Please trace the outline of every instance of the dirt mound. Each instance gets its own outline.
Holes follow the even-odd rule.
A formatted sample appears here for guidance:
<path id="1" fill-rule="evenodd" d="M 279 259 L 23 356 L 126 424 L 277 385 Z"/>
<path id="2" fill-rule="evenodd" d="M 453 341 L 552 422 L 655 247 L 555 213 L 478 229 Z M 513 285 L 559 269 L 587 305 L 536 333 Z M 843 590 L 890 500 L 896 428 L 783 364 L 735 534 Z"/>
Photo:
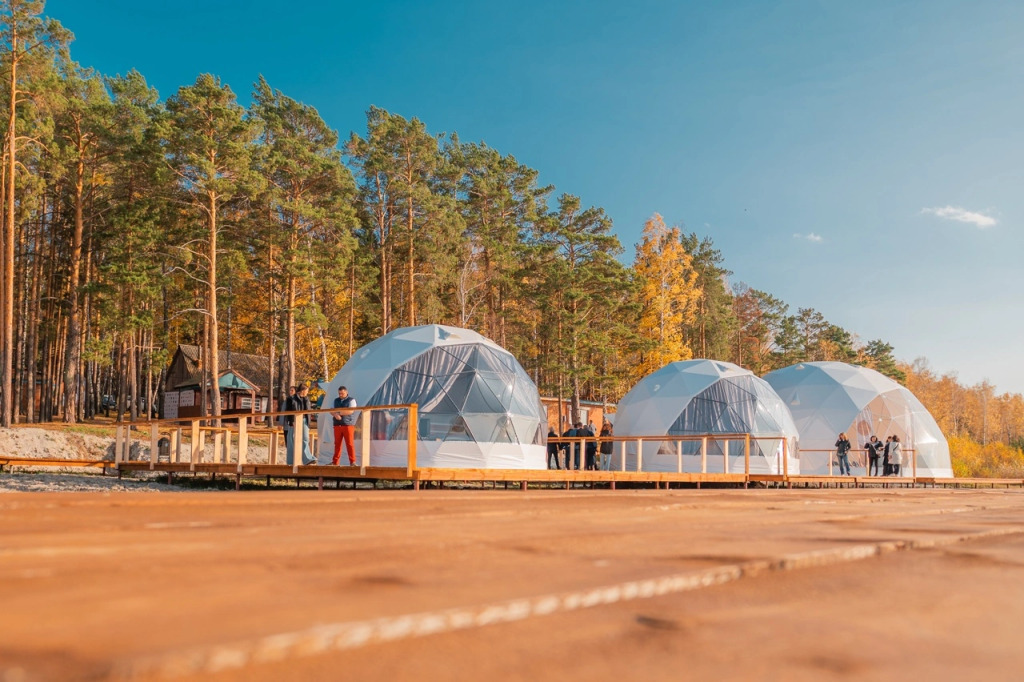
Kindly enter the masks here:
<path id="1" fill-rule="evenodd" d="M 113 438 L 73 432 L 66 430 L 59 430 L 36 427 L 18 427 L 4 429 L 0 428 L 0 456 L 34 458 L 83 459 L 90 460 L 113 459 Z"/>

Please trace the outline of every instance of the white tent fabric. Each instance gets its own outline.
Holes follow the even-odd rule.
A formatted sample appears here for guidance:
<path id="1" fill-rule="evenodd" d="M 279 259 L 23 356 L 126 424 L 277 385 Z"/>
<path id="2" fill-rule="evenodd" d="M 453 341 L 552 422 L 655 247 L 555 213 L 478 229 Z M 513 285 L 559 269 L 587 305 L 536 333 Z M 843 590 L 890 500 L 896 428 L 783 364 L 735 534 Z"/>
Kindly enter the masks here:
<path id="1" fill-rule="evenodd" d="M 911 475 L 910 450 L 915 452 L 918 476 L 953 477 L 947 442 L 933 417 L 910 391 L 896 382 L 872 369 L 836 362 L 806 362 L 771 372 L 764 377 L 790 409 L 800 433 L 801 471 L 807 474 L 825 474 L 839 433 L 844 432 L 855 449 L 861 449 L 873 434 L 884 442 L 887 436 L 898 435 L 903 445 L 903 475 Z M 859 453 L 851 457 L 851 463 L 864 465 L 864 456 Z"/>
<path id="2" fill-rule="evenodd" d="M 326 393 L 323 406 L 330 408 L 340 386 L 345 386 L 360 406 L 416 403 L 419 407 L 417 466 L 424 467 L 546 469 L 546 410 L 541 404 L 535 383 L 509 352 L 488 339 L 470 330 L 439 325 L 428 325 L 395 330 L 357 350 L 331 381 L 322 386 Z M 375 466 L 406 466 L 407 458 L 406 410 L 373 411 L 370 465 Z M 331 415 L 321 414 L 318 423 L 320 438 L 319 463 L 330 463 L 334 445 Z"/>
<path id="3" fill-rule="evenodd" d="M 799 474 L 799 461 L 796 456 L 797 430 L 789 411 L 768 384 L 747 370 L 731 363 L 701 359 L 671 363 L 643 379 L 617 404 L 615 436 L 630 436 L 728 434 L 752 434 L 750 469 L 751 473 L 782 473 L 783 439 L 788 457 L 787 467 L 790 474 Z M 677 471 L 679 465 L 677 446 L 673 441 L 644 441 L 641 463 L 642 471 Z M 684 472 L 701 472 L 700 441 L 682 443 L 682 467 Z M 710 441 L 706 454 L 707 472 L 723 472 L 725 468 L 725 441 Z M 636 443 L 626 442 L 613 450 L 611 469 L 620 469 L 624 444 L 627 471 L 636 471 Z M 729 440 L 729 472 L 740 473 L 744 472 L 744 440 Z"/>

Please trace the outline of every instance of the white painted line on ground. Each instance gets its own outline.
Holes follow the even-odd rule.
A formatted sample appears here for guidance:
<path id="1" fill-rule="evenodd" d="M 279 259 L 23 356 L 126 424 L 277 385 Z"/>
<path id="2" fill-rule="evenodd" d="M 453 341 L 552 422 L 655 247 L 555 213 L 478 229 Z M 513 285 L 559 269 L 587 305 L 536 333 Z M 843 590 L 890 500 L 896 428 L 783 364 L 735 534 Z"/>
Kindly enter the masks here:
<path id="1" fill-rule="evenodd" d="M 724 565 L 708 569 L 598 587 L 591 589 L 446 610 L 316 626 L 295 632 L 277 634 L 235 643 L 124 661 L 115 666 L 112 677 L 129 680 L 145 677 L 172 678 L 241 668 L 248 666 L 430 635 L 512 622 L 564 612 L 696 590 L 723 584 L 770 571 L 784 571 L 847 563 L 902 550 L 925 549 L 971 541 L 1024 533 L 1024 528 L 1010 527 L 969 534 L 914 540 L 898 540 L 783 555 L 777 558 Z"/>

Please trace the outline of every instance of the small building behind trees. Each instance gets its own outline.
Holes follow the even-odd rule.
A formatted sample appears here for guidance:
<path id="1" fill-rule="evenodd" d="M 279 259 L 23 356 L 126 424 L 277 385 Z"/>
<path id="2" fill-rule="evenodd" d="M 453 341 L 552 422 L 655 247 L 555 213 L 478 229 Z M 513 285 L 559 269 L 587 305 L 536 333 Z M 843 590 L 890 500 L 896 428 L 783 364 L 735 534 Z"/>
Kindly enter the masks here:
<path id="1" fill-rule="evenodd" d="M 239 353 L 221 350 L 219 354 L 220 373 L 218 379 L 223 414 L 275 411 L 277 401 L 271 396 L 270 359 L 266 356 Z M 161 415 L 165 418 L 179 418 L 199 416 L 202 402 L 201 387 L 204 382 L 201 361 L 201 346 L 180 344 L 174 354 L 165 380 Z M 208 401 L 212 399 L 212 388 L 207 383 Z"/>

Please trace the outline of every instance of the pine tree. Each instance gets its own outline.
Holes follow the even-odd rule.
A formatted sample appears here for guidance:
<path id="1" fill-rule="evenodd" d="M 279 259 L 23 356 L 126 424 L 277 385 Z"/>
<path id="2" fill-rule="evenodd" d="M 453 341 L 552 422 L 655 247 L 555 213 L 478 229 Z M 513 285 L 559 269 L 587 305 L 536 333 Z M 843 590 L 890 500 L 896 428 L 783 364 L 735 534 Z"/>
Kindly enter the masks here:
<path id="1" fill-rule="evenodd" d="M 538 172 L 520 163 L 512 156 L 503 156 L 485 144 L 455 144 L 446 150 L 451 162 L 462 171 L 459 184 L 460 202 L 465 225 L 465 248 L 459 267 L 459 284 L 457 292 L 459 326 L 473 325 L 503 346 L 508 346 L 509 313 L 521 296 L 523 278 L 532 260 L 527 239 L 534 229 L 539 213 L 546 211 L 545 198 L 552 188 L 536 186 Z M 476 323 L 478 307 L 482 309 L 481 319 Z"/>
<path id="2" fill-rule="evenodd" d="M 558 198 L 558 206 L 540 225 L 540 242 L 550 250 L 551 260 L 545 264 L 545 286 L 538 297 L 539 307 L 550 314 L 545 323 L 547 333 L 555 335 L 554 346 L 546 364 L 567 382 L 574 418 L 578 418 L 584 385 L 606 379 L 599 356 L 617 341 L 616 335 L 626 336 L 628 328 L 635 325 L 635 319 L 621 315 L 626 299 L 620 294 L 634 286 L 625 269 L 615 258 L 623 250 L 616 236 L 611 233 L 612 222 L 601 208 L 582 209 L 579 197 L 563 194 Z"/>
<path id="3" fill-rule="evenodd" d="M 727 285 L 727 277 L 733 273 L 724 267 L 724 259 L 720 251 L 715 248 L 710 237 L 699 238 L 695 233 L 682 236 L 682 243 L 692 259 L 692 265 L 698 275 L 696 284 L 701 293 L 697 301 L 697 310 L 694 325 L 688 329 L 687 343 L 700 358 L 723 359 L 730 357 L 730 349 L 736 323 L 732 308 L 732 297 Z"/>
<path id="4" fill-rule="evenodd" d="M 212 414 L 221 415 L 219 384 L 219 360 L 218 257 L 221 251 L 220 238 L 225 226 L 221 220 L 229 203 L 253 193 L 259 184 L 251 169 L 252 147 L 257 128 L 244 117 L 244 109 L 237 103 L 234 93 L 214 76 L 202 74 L 193 85 L 180 88 L 167 102 L 169 121 L 166 138 L 171 167 L 178 179 L 178 190 L 182 200 L 192 211 L 192 222 L 177 247 L 192 267 L 186 272 L 205 292 L 204 300 L 196 310 L 206 316 L 204 342 L 209 390 L 213 400 Z M 201 395 L 205 401 L 207 394 L 205 385 Z"/>
<path id="5" fill-rule="evenodd" d="M 907 379 L 906 372 L 899 367 L 893 354 L 893 346 L 878 338 L 869 342 L 859 353 L 858 362 L 879 372 L 901 383 L 905 383 Z"/>
<path id="6" fill-rule="evenodd" d="M 70 266 L 66 300 L 67 324 L 64 365 L 64 387 L 62 410 L 65 423 L 76 423 L 84 414 L 84 393 L 82 385 L 82 308 L 84 253 L 86 218 L 86 205 L 94 206 L 102 202 L 96 195 L 105 183 L 102 168 L 113 151 L 105 139 L 111 127 L 112 103 L 100 77 L 93 72 L 74 63 L 64 63 L 61 75 L 62 99 L 56 118 L 57 154 L 63 167 L 63 175 L 70 190 L 73 215 L 70 243 Z"/>
<path id="7" fill-rule="evenodd" d="M 364 242 L 375 255 L 378 273 L 382 333 L 386 333 L 400 320 L 407 325 L 439 320 L 443 315 L 443 291 L 452 289 L 457 279 L 455 271 L 461 245 L 462 223 L 455 199 L 458 169 L 449 165 L 441 152 L 438 140 L 429 134 L 422 122 L 414 118 L 410 120 L 373 106 L 367 113 L 367 134 L 365 139 L 353 134 L 345 149 L 358 172 L 360 206 L 365 225 Z M 422 306 L 424 315 L 417 313 Z"/>
<path id="8" fill-rule="evenodd" d="M 164 368 L 164 359 L 169 359 L 171 326 L 177 317 L 172 310 L 191 307 L 191 303 L 164 273 L 169 261 L 165 247 L 174 241 L 177 213 L 171 201 L 177 198 L 172 174 L 165 161 L 161 138 L 166 113 L 155 90 L 148 85 L 140 73 L 131 70 L 127 75 L 107 79 L 113 98 L 112 124 L 107 133 L 107 142 L 112 152 L 106 220 L 97 225 L 97 308 L 102 312 L 92 352 L 94 361 L 113 367 L 116 376 L 117 414 L 128 409 L 133 419 L 137 416 L 143 386 L 138 372 L 139 352 L 145 353 L 144 364 Z M 146 336 L 159 338 L 158 344 L 142 342 Z M 157 397 L 147 390 L 147 405 Z"/>
<path id="9" fill-rule="evenodd" d="M 734 351 L 731 361 L 738 365 L 746 367 L 759 375 L 774 369 L 772 353 L 775 348 L 776 337 L 782 332 L 782 324 L 789 306 L 768 293 L 751 288 L 741 283 L 734 288 L 733 297 L 733 309 L 736 320 Z"/>
<path id="10" fill-rule="evenodd" d="M 270 222 L 267 244 L 276 251 L 283 267 L 285 327 L 285 385 L 296 384 L 296 314 L 314 322 L 323 355 L 327 354 L 322 308 L 315 300 L 315 292 L 328 282 L 347 283 L 354 243 L 355 214 L 351 204 L 354 198 L 354 182 L 337 149 L 338 134 L 327 126 L 314 108 L 300 103 L 271 88 L 261 77 L 253 94 L 252 116 L 261 123 L 262 133 L 257 165 L 266 187 L 264 198 Z M 300 304 L 300 290 L 313 292 Z M 327 368 L 321 366 L 321 374 L 327 374 Z"/>
<path id="11" fill-rule="evenodd" d="M 22 138 L 17 128 L 20 105 L 34 95 L 31 80 L 34 71 L 51 66 L 55 55 L 64 53 L 71 36 L 56 20 L 40 17 L 45 3 L 40 0 L 4 0 L 0 7 L 0 53 L 7 71 L 5 82 L 8 113 L 4 147 L 5 175 L 4 199 L 6 211 L 0 242 L 0 349 L 3 358 L 0 373 L 0 426 L 8 427 L 12 424 L 14 407 L 13 388 L 13 374 L 15 291 L 15 243 L 17 238 L 15 224 L 18 185 L 17 180 L 17 155 Z"/>

